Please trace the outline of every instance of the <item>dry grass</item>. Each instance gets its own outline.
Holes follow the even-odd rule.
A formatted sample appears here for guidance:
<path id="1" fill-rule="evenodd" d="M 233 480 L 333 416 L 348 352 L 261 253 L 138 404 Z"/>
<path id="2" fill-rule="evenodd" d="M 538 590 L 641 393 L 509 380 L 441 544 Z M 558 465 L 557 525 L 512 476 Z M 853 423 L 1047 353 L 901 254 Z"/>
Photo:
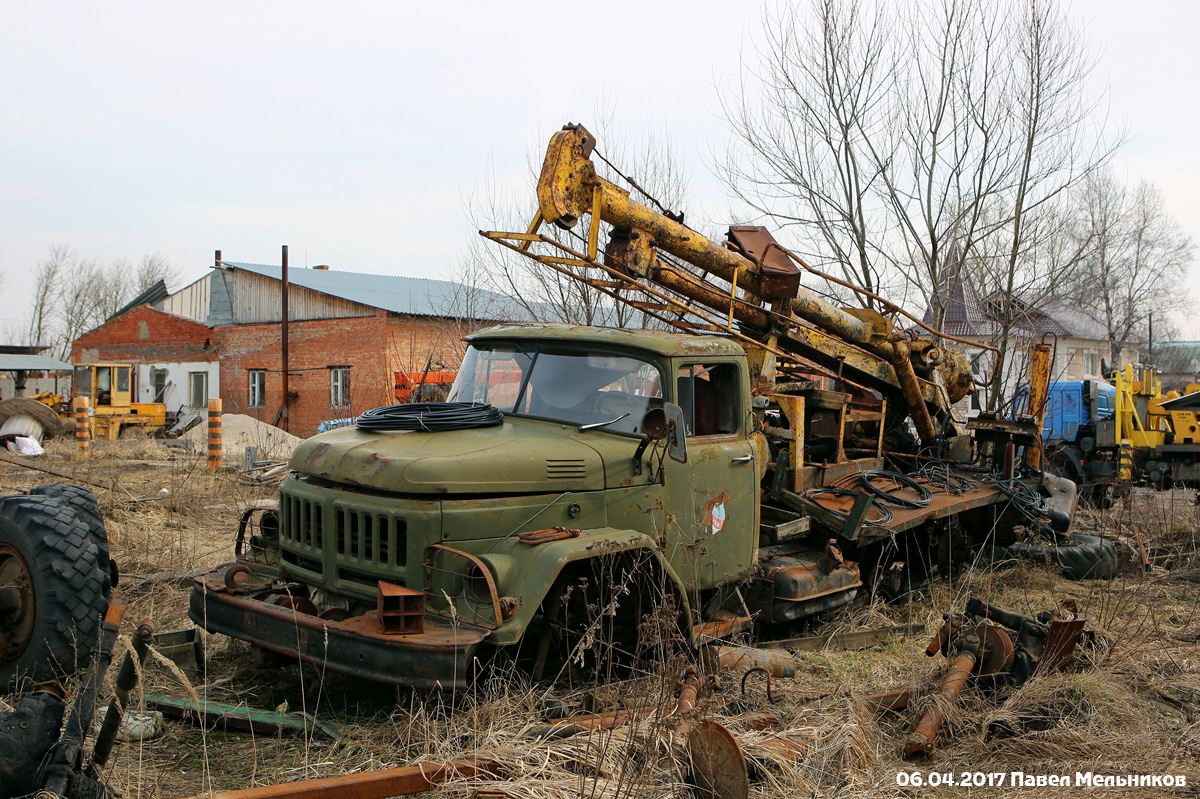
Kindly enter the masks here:
<path id="1" fill-rule="evenodd" d="M 932 761 L 914 766 L 899 758 L 901 747 L 947 664 L 923 654 L 929 635 L 893 639 L 867 650 L 798 653 L 796 679 L 775 681 L 776 703 L 768 703 L 761 680 L 752 679 L 743 698 L 736 675 L 727 675 L 689 718 L 716 718 L 733 730 L 754 766 L 753 796 L 956 796 L 959 788 L 898 788 L 899 771 L 1070 773 L 1175 773 L 1200 781 L 1200 661 L 1198 513 L 1190 493 L 1138 494 L 1128 507 L 1081 515 L 1080 524 L 1130 540 L 1137 523 L 1155 565 L 1147 575 L 1135 569 L 1108 583 L 1072 582 L 1039 568 L 976 569 L 932 586 L 906 603 L 863 603 L 833 615 L 821 632 L 921 623 L 931 631 L 973 595 L 1029 616 L 1070 599 L 1098 633 L 1096 647 L 1079 652 L 1069 672 L 1037 677 L 1021 688 L 968 689 L 958 707 L 947 708 L 949 720 Z M 108 778 L 129 797 L 172 797 L 477 754 L 506 763 L 510 778 L 494 783 L 450 783 L 436 793 L 466 799 L 474 788 L 500 788 L 512 797 L 689 797 L 683 737 L 665 717 L 673 706 L 673 664 L 639 681 L 606 686 L 600 691 L 609 702 L 647 696 L 662 707 L 628 724 L 559 741 L 532 743 L 529 733 L 541 724 L 546 688 L 532 687 L 512 672 L 491 674 L 460 695 L 420 693 L 367 685 L 305 665 L 266 673 L 251 668 L 247 646 L 212 636 L 204 671 L 184 677 L 152 662 L 145 667 L 145 688 L 271 709 L 283 703 L 345 727 L 341 740 L 282 738 L 209 731 L 168 722 L 166 735 L 153 741 L 118 744 Z M 194 570 L 230 559 L 238 508 L 273 491 L 240 485 L 233 473 L 206 474 L 203 458 L 148 441 L 96 442 L 91 458 L 77 458 L 68 446 L 51 446 L 46 463 L 74 470 L 80 477 L 116 481 L 117 491 L 98 491 L 132 620 L 151 619 L 161 631 L 186 627 L 187 588 L 180 579 Z M 867 694 L 903 688 L 924 691 L 912 710 L 876 715 L 866 709 Z M 59 479 L 9 466 L 0 470 L 0 493 L 11 493 Z M 781 756 L 772 743 L 780 737 L 807 750 L 802 760 Z M 971 796 L 1008 796 L 1012 790 L 982 788 Z M 753 723 L 766 713 L 779 719 L 775 729 Z M 581 697 L 559 689 L 549 696 L 569 703 Z M 1153 795 L 1124 788 L 1093 795 Z M 1057 789 L 1037 789 L 1036 796 L 1054 796 Z"/>

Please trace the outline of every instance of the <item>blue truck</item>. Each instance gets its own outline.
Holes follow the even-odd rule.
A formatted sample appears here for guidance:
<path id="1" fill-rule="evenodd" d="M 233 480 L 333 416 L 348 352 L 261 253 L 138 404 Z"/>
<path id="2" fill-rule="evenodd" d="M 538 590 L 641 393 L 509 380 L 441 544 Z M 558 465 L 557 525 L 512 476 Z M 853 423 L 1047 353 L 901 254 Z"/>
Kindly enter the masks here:
<path id="1" fill-rule="evenodd" d="M 1145 368 L 1138 373 L 1113 371 L 1114 384 L 1099 380 L 1057 381 L 1050 384 L 1043 432 L 1049 469 L 1078 483 L 1082 500 L 1101 508 L 1111 507 L 1126 485 L 1145 485 L 1161 490 L 1178 487 L 1200 488 L 1200 445 L 1196 435 L 1187 431 L 1195 428 L 1196 414 L 1192 411 L 1174 410 L 1174 394 L 1161 396 L 1155 371 Z M 1122 445 L 1124 441 L 1126 474 L 1122 475 Z"/>

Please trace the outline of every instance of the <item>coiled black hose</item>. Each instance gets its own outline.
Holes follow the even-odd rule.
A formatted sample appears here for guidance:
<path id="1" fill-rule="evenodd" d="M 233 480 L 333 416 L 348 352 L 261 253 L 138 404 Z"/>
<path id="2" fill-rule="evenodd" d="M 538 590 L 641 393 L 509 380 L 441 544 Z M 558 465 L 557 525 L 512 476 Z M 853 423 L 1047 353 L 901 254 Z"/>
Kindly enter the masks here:
<path id="1" fill-rule="evenodd" d="M 356 424 L 359 429 L 375 432 L 414 431 L 436 432 L 497 426 L 503 423 L 503 414 L 493 405 L 482 403 L 449 402 L 445 403 L 414 403 L 385 406 L 368 410 L 358 417 Z"/>
<path id="2" fill-rule="evenodd" d="M 887 470 L 869 470 L 859 474 L 858 479 L 860 484 L 864 489 L 885 501 L 902 507 L 919 508 L 928 506 L 932 500 L 933 496 L 931 491 L 904 474 Z M 887 480 L 897 485 L 914 491 L 918 495 L 915 499 L 902 496 L 886 491 L 872 482 L 876 480 Z"/>

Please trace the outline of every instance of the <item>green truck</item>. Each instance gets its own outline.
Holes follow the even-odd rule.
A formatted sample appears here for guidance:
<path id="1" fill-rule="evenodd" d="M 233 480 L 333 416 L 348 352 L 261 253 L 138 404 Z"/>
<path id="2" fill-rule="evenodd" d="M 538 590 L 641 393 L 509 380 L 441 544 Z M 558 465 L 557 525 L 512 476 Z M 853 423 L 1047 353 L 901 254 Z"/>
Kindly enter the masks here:
<path id="1" fill-rule="evenodd" d="M 259 650 L 379 681 L 422 687 L 462 687 L 477 667 L 498 655 L 510 656 L 537 678 L 552 677 L 566 661 L 597 665 L 644 648 L 648 618 L 667 614 L 671 635 L 694 646 L 751 627 L 766 634 L 846 603 L 898 570 L 926 575 L 952 544 L 967 552 L 1014 523 L 1009 495 L 987 482 L 921 480 L 924 492 L 897 485 L 887 489 L 898 504 L 794 490 L 787 452 L 768 441 L 787 437 L 788 418 L 767 395 L 752 392 L 750 364 L 742 345 L 723 337 L 554 325 L 506 325 L 473 334 L 447 404 L 409 407 L 417 429 L 379 430 L 360 425 L 322 433 L 297 447 L 276 508 L 248 510 L 237 535 L 238 560 L 196 578 L 189 615 L 205 629 L 249 641 Z M 844 417 L 847 439 L 883 434 L 882 414 Z M 836 393 L 807 386 L 796 389 L 809 401 L 804 421 L 815 426 Z M 884 462 L 867 456 L 851 462 L 858 470 Z M 803 439 L 804 422 L 792 420 L 793 441 Z"/>

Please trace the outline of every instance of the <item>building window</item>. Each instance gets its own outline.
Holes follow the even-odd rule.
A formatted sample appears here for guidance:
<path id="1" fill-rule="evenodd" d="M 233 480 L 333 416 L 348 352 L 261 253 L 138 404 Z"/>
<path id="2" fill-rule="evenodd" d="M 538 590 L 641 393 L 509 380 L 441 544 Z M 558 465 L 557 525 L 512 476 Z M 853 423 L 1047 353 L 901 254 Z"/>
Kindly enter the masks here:
<path id="1" fill-rule="evenodd" d="M 249 378 L 249 401 L 248 406 L 254 408 L 260 408 L 265 407 L 265 370 L 251 370 L 248 372 Z"/>
<path id="2" fill-rule="evenodd" d="M 1095 376 L 1099 374 L 1099 369 L 1098 356 L 1093 353 L 1087 353 L 1085 356 L 1085 364 L 1084 368 L 1085 376 Z"/>
<path id="3" fill-rule="evenodd" d="M 330 368 L 330 402 L 332 408 L 350 407 L 350 366 L 335 366 Z"/>
<path id="4" fill-rule="evenodd" d="M 189 403 L 190 407 L 198 409 L 207 407 L 208 403 L 208 372 L 189 372 L 189 391 L 190 399 Z"/>

